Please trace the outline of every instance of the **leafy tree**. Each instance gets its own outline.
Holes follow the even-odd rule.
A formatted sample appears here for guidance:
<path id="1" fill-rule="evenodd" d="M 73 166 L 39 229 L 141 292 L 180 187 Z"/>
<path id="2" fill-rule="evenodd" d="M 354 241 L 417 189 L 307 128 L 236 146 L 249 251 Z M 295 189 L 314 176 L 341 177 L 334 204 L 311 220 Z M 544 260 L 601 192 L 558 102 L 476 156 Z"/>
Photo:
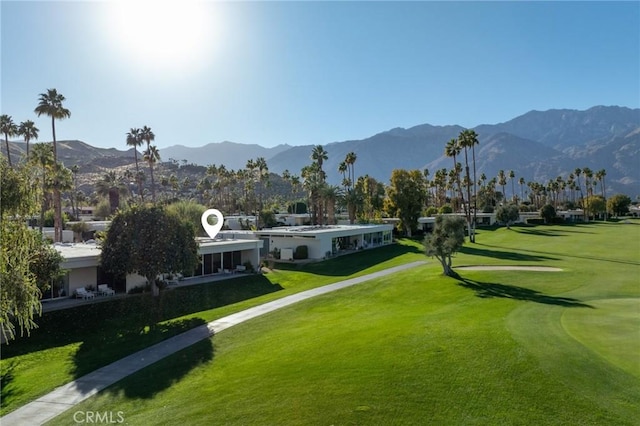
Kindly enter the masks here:
<path id="1" fill-rule="evenodd" d="M 119 211 L 114 217 L 103 244 L 101 262 L 104 269 L 118 275 L 136 273 L 146 278 L 152 289 L 154 297 L 159 295 L 159 288 L 156 282 L 156 277 L 163 272 L 177 272 L 192 271 L 197 263 L 197 247 L 195 239 L 195 231 L 193 225 L 180 219 L 176 216 L 168 213 L 160 206 L 148 206 L 134 205 L 129 210 Z"/>
<path id="2" fill-rule="evenodd" d="M 29 181 L 33 174 L 28 166 L 12 169 L 4 158 L 0 158 L 0 229 L 0 298 L 0 332 L 3 338 L 8 340 L 15 338 L 16 328 L 28 333 L 37 326 L 33 320 L 35 314 L 41 314 L 40 292 L 37 285 L 37 278 L 33 271 L 34 262 L 45 243 L 39 232 L 28 229 L 25 219 L 37 211 L 37 188 Z"/>
<path id="3" fill-rule="evenodd" d="M 449 214 L 453 213 L 453 209 L 450 204 L 445 204 L 439 208 L 438 213 L 441 214 Z"/>
<path id="4" fill-rule="evenodd" d="M 440 262 L 443 268 L 443 274 L 454 277 L 458 275 L 452 270 L 452 256 L 463 246 L 465 237 L 465 221 L 462 217 L 456 216 L 437 216 L 433 232 L 427 235 L 424 240 L 425 252 L 427 256 L 436 257 Z"/>
<path id="5" fill-rule="evenodd" d="M 607 200 L 607 210 L 613 215 L 620 216 L 625 214 L 629 212 L 629 206 L 631 203 L 631 199 L 627 195 L 621 194 L 615 194 Z"/>
<path id="6" fill-rule="evenodd" d="M 390 216 L 394 216 L 400 218 L 400 229 L 410 237 L 415 230 L 426 198 L 425 179 L 423 173 L 419 170 L 413 170 L 409 171 L 402 169 L 394 169 L 391 176 L 390 184 L 387 188 L 387 197 L 385 201 L 385 209 Z"/>
<path id="7" fill-rule="evenodd" d="M 603 197 L 599 195 L 593 195 L 585 198 L 585 203 L 588 207 L 588 211 L 594 214 L 600 215 L 606 213 L 606 203 Z"/>
<path id="8" fill-rule="evenodd" d="M 552 219 L 556 217 L 556 211 L 552 204 L 546 204 L 541 208 L 540 212 L 540 216 L 544 219 L 545 223 L 550 223 Z"/>
<path id="9" fill-rule="evenodd" d="M 505 206 L 500 206 L 496 211 L 496 218 L 499 222 L 507 224 L 506 225 L 508 229 L 512 223 L 518 220 L 520 215 L 518 206 L 514 204 L 509 204 Z"/>
<path id="10" fill-rule="evenodd" d="M 203 237 L 208 235 L 201 225 L 201 220 L 202 214 L 208 209 L 203 205 L 190 201 L 185 201 L 181 200 L 168 205 L 166 208 L 168 213 L 173 214 L 181 220 L 191 223 L 196 231 L 196 235 Z"/>

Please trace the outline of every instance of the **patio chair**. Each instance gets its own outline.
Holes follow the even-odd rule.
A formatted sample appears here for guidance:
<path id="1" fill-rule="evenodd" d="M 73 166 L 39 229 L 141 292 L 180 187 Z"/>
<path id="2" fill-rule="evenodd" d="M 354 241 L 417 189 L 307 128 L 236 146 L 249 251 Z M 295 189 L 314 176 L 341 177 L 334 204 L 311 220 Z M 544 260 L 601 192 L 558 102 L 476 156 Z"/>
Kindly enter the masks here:
<path id="1" fill-rule="evenodd" d="M 89 299 L 96 297 L 94 293 L 85 289 L 84 287 L 81 287 L 75 290 L 76 296 L 76 298 Z"/>
<path id="2" fill-rule="evenodd" d="M 108 286 L 108 284 L 101 284 L 99 285 L 98 286 L 98 292 L 103 295 L 110 296 L 115 295 L 115 291 Z"/>

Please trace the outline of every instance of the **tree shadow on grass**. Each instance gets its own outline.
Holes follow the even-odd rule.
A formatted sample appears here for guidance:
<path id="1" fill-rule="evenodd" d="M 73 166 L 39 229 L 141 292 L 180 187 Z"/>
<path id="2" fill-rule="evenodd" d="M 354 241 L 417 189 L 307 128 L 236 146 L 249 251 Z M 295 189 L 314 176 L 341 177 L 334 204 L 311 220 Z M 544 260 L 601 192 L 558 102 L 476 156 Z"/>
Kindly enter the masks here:
<path id="1" fill-rule="evenodd" d="M 318 275 L 333 276 L 348 276 L 403 255 L 410 253 L 422 254 L 423 251 L 412 245 L 400 244 L 389 245 L 358 251 L 333 258 L 320 262 L 298 264 L 292 263 L 276 263 L 276 269 L 300 271 Z"/>
<path id="2" fill-rule="evenodd" d="M 105 392 L 117 394 L 123 393 L 127 398 L 136 399 L 151 399 L 158 393 L 177 383 L 193 370 L 213 361 L 214 355 L 214 347 L 211 339 L 204 339 L 165 358 L 129 376 L 107 388 Z"/>
<path id="3" fill-rule="evenodd" d="M 477 297 L 484 298 L 505 298 L 566 307 L 574 307 L 589 308 L 596 309 L 592 306 L 584 303 L 577 299 L 551 296 L 526 288 L 498 283 L 480 282 L 458 276 L 460 286 L 474 290 Z"/>
<path id="4" fill-rule="evenodd" d="M 168 355 L 117 382 L 106 389 L 111 392 L 124 392 L 127 397 L 138 398 L 149 398 L 179 381 L 193 369 L 212 360 L 214 355 L 212 340 L 208 336 L 207 332 L 196 333 L 195 343 L 172 354 L 168 353 L 166 348 L 160 349 L 149 348 L 154 343 L 163 341 L 189 331 L 193 334 L 193 329 L 206 324 L 205 320 L 198 318 L 193 319 L 172 321 L 148 327 L 137 333 L 133 329 L 128 333 L 137 335 L 136 347 L 132 348 L 129 343 L 126 353 L 148 348 L 146 353 L 134 358 L 133 365 L 140 359 L 160 357 L 164 354 Z M 117 353 L 117 346 L 122 344 L 121 340 L 132 342 L 131 336 L 124 336 L 119 333 L 101 333 L 101 335 L 84 341 L 74 357 L 75 366 L 74 375 L 77 380 L 97 369 L 95 363 L 102 359 L 102 364 L 107 364 L 113 358 L 121 358 Z M 79 389 L 86 392 L 94 388 L 96 383 L 86 379 L 76 382 Z M 115 371 L 126 370 L 128 366 L 124 365 L 118 367 Z M 99 349 L 106 347 L 110 349 Z"/>
<path id="5" fill-rule="evenodd" d="M 492 249 L 483 249 L 476 246 L 464 246 L 458 251 L 461 253 L 477 256 L 491 257 L 499 259 L 517 261 L 536 261 L 555 260 L 559 260 L 558 258 L 542 255 L 532 255 L 509 251 L 503 251 Z"/>
<path id="6" fill-rule="evenodd" d="M 2 369 L 0 372 L 0 399 L 4 402 L 5 406 L 14 394 L 12 383 L 14 380 L 14 372 L 17 362 L 14 360 L 2 363 Z"/>
<path id="7" fill-rule="evenodd" d="M 149 343 L 152 336 L 161 339 L 170 337 L 170 329 L 184 329 L 190 325 L 186 322 L 165 326 L 158 323 L 183 316 L 224 306 L 282 290 L 282 286 L 272 283 L 263 275 L 249 275 L 240 278 L 177 288 L 163 292 L 156 299 L 149 294 L 137 294 L 102 303 L 90 304 L 62 310 L 47 312 L 37 319 L 38 328 L 31 331 L 31 335 L 19 338 L 2 347 L 2 356 L 5 360 L 14 357 L 79 342 L 91 342 L 97 349 L 96 355 L 104 362 L 108 363 L 117 359 L 108 359 L 108 354 L 112 353 L 111 345 L 122 346 L 122 352 L 114 351 L 124 356 L 135 351 L 141 342 Z M 104 364 L 96 363 L 96 369 Z M 199 324 L 190 324 L 193 328 Z"/>

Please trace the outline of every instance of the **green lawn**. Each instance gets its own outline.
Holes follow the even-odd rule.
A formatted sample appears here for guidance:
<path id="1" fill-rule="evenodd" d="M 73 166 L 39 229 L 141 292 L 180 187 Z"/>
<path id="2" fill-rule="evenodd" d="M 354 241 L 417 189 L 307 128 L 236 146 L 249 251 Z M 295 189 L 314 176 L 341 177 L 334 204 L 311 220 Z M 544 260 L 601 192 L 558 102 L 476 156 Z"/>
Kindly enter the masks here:
<path id="1" fill-rule="evenodd" d="M 147 295 L 134 296 L 124 299 L 44 314 L 38 321 L 40 327 L 32 332 L 31 336 L 2 347 L 2 359 L 0 363 L 2 395 L 1 416 L 53 389 L 134 352 L 199 325 L 259 304 L 346 278 L 365 274 L 424 258 L 419 243 L 407 241 L 400 244 L 358 253 L 326 262 L 308 265 L 300 269 L 280 270 L 261 276 L 254 275 L 215 283 L 180 288 L 164 293 L 157 302 Z"/>
<path id="2" fill-rule="evenodd" d="M 449 424 L 634 424 L 640 416 L 639 326 L 640 318 L 640 225 L 600 223 L 575 226 L 526 227 L 481 231 L 476 245 L 468 244 L 454 261 L 454 265 L 543 265 L 563 268 L 564 272 L 496 271 L 463 271 L 461 280 L 442 277 L 437 262 L 299 303 L 232 328 L 156 364 L 120 382 L 54 420 L 51 424 L 70 424 L 75 410 L 122 411 L 128 424 Z M 217 318 L 236 309 L 315 286 L 421 258 L 420 246 L 406 241 L 404 245 L 337 259 L 299 271 L 282 271 L 265 276 L 279 290 L 177 319 L 173 322 L 188 325 Z M 3 371 L 13 362 L 13 382 L 9 383 L 10 398 L 17 398 L 17 384 L 23 383 L 22 361 L 38 354 L 29 352 L 3 360 Z M 74 369 L 74 357 L 67 357 L 68 368 Z"/>

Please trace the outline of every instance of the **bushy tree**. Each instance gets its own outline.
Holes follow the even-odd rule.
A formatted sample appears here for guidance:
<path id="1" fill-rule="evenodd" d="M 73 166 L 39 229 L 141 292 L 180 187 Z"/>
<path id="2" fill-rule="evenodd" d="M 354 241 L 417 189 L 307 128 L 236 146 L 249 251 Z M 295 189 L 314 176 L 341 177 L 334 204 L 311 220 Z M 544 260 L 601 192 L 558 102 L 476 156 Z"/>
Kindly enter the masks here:
<path id="1" fill-rule="evenodd" d="M 180 220 L 177 216 L 167 213 L 162 207 L 134 205 L 128 210 L 118 212 L 114 217 L 103 244 L 101 261 L 103 269 L 117 275 L 136 273 L 146 278 L 152 288 L 154 297 L 159 295 L 159 289 L 156 283 L 156 277 L 160 274 L 166 272 L 179 272 L 192 271 L 197 263 L 197 250 L 194 227 L 190 223 Z"/>
<path id="2" fill-rule="evenodd" d="M 505 224 L 509 229 L 511 224 L 518 220 L 520 215 L 518 206 L 514 204 L 509 204 L 505 206 L 500 206 L 496 211 L 496 219 L 500 222 Z"/>
<path id="3" fill-rule="evenodd" d="M 629 212 L 629 206 L 631 203 L 631 199 L 627 195 L 621 194 L 615 194 L 607 200 L 607 211 L 613 215 L 620 216 L 625 214 Z"/>
<path id="4" fill-rule="evenodd" d="M 413 231 L 416 230 L 418 222 L 426 197 L 426 189 L 424 174 L 419 170 L 413 170 L 409 171 L 401 169 L 395 169 L 392 173 L 390 185 L 387 188 L 387 197 L 385 201 L 385 209 L 389 215 L 400 218 L 400 229 L 405 232 L 407 236 L 411 236 Z"/>
<path id="5" fill-rule="evenodd" d="M 545 223 L 550 223 L 552 219 L 556 217 L 556 211 L 552 204 L 546 204 L 541 208 L 540 212 L 540 216 L 544 219 Z"/>
<path id="6" fill-rule="evenodd" d="M 593 195 L 588 197 L 584 200 L 584 204 L 587 206 L 587 210 L 595 215 L 605 214 L 606 210 L 606 203 L 603 197 L 599 195 Z"/>
<path id="7" fill-rule="evenodd" d="M 448 276 L 454 276 L 458 275 L 452 270 L 452 255 L 456 253 L 463 246 L 465 239 L 465 221 L 462 217 L 456 216 L 437 216 L 433 232 L 427 235 L 424 240 L 425 252 L 427 256 L 436 257 L 440 262 L 443 268 L 443 273 Z"/>
<path id="8" fill-rule="evenodd" d="M 169 213 L 173 214 L 182 220 L 191 223 L 196 231 L 196 235 L 203 237 L 208 235 L 201 225 L 201 219 L 202 215 L 207 209 L 205 206 L 192 201 L 186 201 L 182 200 L 168 205 L 166 208 Z"/>

